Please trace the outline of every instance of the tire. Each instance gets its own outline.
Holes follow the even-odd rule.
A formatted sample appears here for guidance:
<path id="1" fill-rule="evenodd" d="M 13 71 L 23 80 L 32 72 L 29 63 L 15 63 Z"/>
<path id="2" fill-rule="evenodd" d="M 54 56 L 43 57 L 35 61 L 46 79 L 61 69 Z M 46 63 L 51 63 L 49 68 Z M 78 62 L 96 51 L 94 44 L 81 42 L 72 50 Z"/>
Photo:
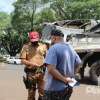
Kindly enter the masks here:
<path id="1" fill-rule="evenodd" d="M 100 61 L 98 61 L 94 62 L 91 66 L 90 73 L 90 78 L 92 82 L 96 85 L 100 85 L 99 82 L 100 80 L 97 79 L 100 77 Z"/>

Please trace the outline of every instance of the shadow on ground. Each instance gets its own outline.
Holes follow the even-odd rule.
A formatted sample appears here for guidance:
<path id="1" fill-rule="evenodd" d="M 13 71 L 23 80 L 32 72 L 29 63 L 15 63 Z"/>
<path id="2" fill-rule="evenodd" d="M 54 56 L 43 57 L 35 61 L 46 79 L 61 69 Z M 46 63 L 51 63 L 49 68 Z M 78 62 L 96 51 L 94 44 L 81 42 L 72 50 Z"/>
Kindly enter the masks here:
<path id="1" fill-rule="evenodd" d="M 92 81 L 91 81 L 89 77 L 85 77 L 81 80 L 77 80 L 82 84 L 91 85 L 97 85 Z"/>

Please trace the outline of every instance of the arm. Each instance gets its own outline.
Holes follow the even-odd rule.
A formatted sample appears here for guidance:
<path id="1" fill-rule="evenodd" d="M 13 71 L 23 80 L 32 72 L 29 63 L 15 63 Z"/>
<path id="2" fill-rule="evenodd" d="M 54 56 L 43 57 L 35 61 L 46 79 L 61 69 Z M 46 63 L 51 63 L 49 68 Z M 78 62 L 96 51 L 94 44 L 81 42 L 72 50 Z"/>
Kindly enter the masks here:
<path id="1" fill-rule="evenodd" d="M 24 64 L 29 68 L 35 67 L 34 66 L 34 64 L 29 61 L 25 59 L 21 59 L 22 64 Z"/>
<path id="2" fill-rule="evenodd" d="M 51 76 L 57 80 L 64 82 L 66 85 L 70 80 L 71 82 L 71 78 L 68 77 L 63 75 L 56 69 L 57 61 L 57 57 L 56 52 L 54 48 L 55 47 L 51 47 L 51 49 L 50 47 L 46 55 L 45 62 L 46 65 L 48 70 L 48 73 L 52 75 Z"/>
<path id="3" fill-rule="evenodd" d="M 48 71 L 55 79 L 56 79 L 65 83 L 66 85 L 68 82 L 72 82 L 71 78 L 70 77 L 66 77 L 61 74 L 54 66 L 55 65 L 48 65 L 50 64 L 47 65 Z"/>
<path id="4" fill-rule="evenodd" d="M 31 68 L 35 65 L 34 64 L 26 59 L 27 57 L 27 52 L 26 48 L 27 50 L 26 46 L 23 46 L 20 56 L 22 64 L 24 64 L 29 68 Z"/>

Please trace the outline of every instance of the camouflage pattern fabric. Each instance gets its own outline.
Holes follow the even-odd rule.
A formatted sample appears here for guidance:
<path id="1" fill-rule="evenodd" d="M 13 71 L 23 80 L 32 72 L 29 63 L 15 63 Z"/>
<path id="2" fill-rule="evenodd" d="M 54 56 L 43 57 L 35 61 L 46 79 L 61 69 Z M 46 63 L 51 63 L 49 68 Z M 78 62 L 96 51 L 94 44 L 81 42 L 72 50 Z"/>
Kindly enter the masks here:
<path id="1" fill-rule="evenodd" d="M 44 94 L 44 91 L 41 87 L 44 81 L 43 78 L 44 74 L 43 69 L 43 67 L 39 68 L 38 68 L 30 70 L 31 69 L 27 70 L 26 68 L 26 72 L 29 82 L 28 95 L 28 100 L 35 100 L 35 95 L 36 89 L 38 89 L 39 97 L 39 99 L 37 100 L 43 100 L 41 99 Z M 36 87 L 36 85 L 37 85 L 37 86 Z"/>

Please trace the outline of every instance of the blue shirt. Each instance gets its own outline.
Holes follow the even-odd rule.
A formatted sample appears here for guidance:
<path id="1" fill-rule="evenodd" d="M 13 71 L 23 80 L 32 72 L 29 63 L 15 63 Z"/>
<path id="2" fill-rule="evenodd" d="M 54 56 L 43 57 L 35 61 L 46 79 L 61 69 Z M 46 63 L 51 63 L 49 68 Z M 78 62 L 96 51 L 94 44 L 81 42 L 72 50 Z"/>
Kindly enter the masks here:
<path id="1" fill-rule="evenodd" d="M 63 75 L 65 76 L 74 77 L 75 69 L 75 65 L 80 64 L 81 62 L 80 58 L 79 57 L 75 51 L 72 47 L 72 46 L 67 43 L 61 42 L 63 43 L 57 43 L 51 47 L 50 48 L 47 53 L 46 55 L 45 62 L 47 64 L 55 65 L 56 69 Z M 67 87 L 66 86 L 63 82 L 62 82 L 58 80 L 54 79 L 52 75 L 48 73 L 48 70 L 46 70 L 45 77 L 45 82 L 46 80 L 45 86 L 45 90 L 53 91 L 57 91 L 62 90 Z"/>

